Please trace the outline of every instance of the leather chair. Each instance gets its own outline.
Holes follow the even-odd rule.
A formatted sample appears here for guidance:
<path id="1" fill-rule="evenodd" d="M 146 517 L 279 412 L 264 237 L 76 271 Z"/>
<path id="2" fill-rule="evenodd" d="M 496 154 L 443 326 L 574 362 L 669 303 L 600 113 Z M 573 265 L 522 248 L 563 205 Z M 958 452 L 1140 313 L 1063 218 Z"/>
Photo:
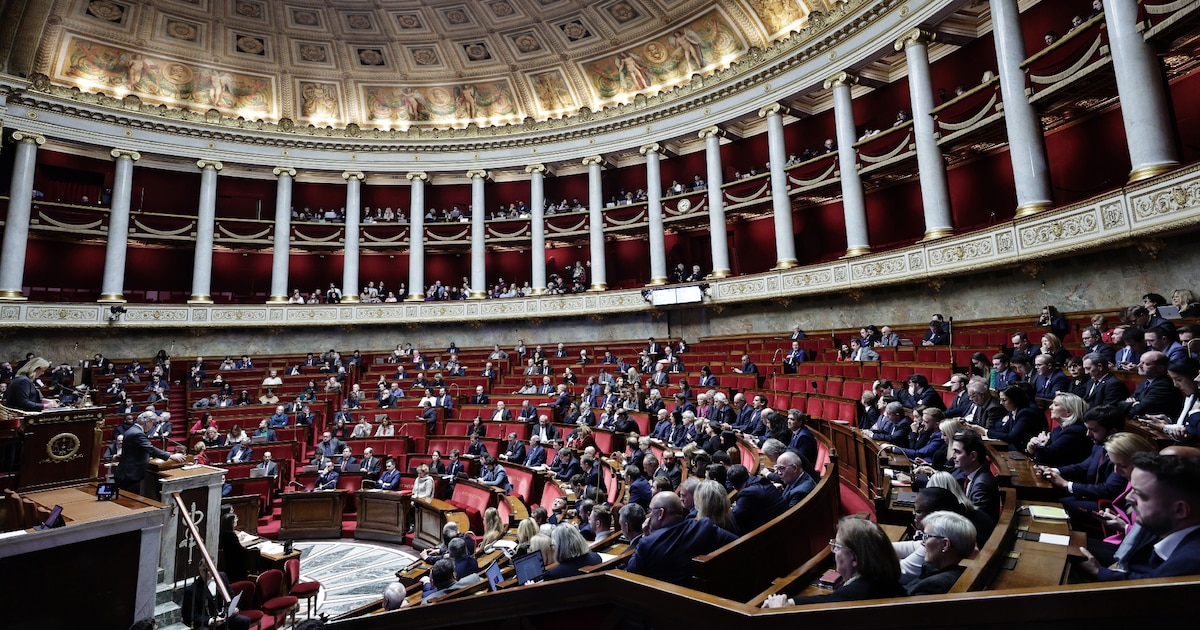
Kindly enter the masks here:
<path id="1" fill-rule="evenodd" d="M 292 617 L 290 625 L 294 625 L 294 615 L 298 605 L 297 597 L 284 594 L 284 573 L 278 569 L 271 569 L 260 574 L 256 580 L 255 598 L 258 604 L 258 609 L 273 620 L 272 627 L 278 627 L 280 618 L 286 616 L 290 613 Z"/>
<path id="2" fill-rule="evenodd" d="M 321 587 L 320 581 L 300 581 L 300 564 L 299 559 L 293 558 L 286 561 L 284 569 L 288 594 L 297 598 L 306 600 L 307 608 L 306 618 L 311 618 L 312 616 L 314 602 Z"/>

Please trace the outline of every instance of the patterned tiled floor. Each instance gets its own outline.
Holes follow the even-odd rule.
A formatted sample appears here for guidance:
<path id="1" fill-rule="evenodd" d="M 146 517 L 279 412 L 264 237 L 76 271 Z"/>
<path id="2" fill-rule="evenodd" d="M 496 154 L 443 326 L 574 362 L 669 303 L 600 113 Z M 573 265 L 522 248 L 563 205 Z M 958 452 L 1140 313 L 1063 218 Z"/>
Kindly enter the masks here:
<path id="1" fill-rule="evenodd" d="M 301 551 L 301 581 L 316 580 L 322 583 L 314 616 L 323 612 L 331 618 L 380 598 L 387 584 L 396 581 L 395 571 L 411 564 L 417 557 L 396 549 L 359 542 L 341 541 L 337 542 L 296 542 L 295 547 Z M 308 607 L 301 601 L 297 620 L 305 615 Z"/>

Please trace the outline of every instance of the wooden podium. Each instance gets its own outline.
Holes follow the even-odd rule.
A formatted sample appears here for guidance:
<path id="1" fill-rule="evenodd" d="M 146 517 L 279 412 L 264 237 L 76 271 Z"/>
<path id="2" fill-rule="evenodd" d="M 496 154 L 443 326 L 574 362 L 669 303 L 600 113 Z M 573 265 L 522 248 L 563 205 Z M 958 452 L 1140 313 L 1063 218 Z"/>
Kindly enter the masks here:
<path id="1" fill-rule="evenodd" d="M 168 581 L 190 578 L 198 574 L 199 551 L 172 497 L 175 492 L 179 494 L 204 538 L 204 545 L 214 554 L 219 544 L 221 492 L 225 474 L 223 469 L 203 465 L 181 466 L 169 461 L 152 460 L 151 472 L 147 474 L 143 485 L 146 495 L 167 505 L 170 520 L 163 533 L 162 550 L 160 564 Z"/>
<path id="2" fill-rule="evenodd" d="M 407 530 L 408 513 L 411 506 L 410 493 L 371 490 L 357 492 L 356 497 L 358 503 L 357 514 L 357 527 L 355 531 L 355 539 L 376 540 L 397 543 L 402 543 Z"/>
<path id="3" fill-rule="evenodd" d="M 279 495 L 282 502 L 281 525 L 278 535 L 278 540 L 319 538 L 337 538 L 341 536 L 342 515 L 345 504 L 347 492 L 343 490 L 327 490 L 315 492 L 286 492 Z"/>
<path id="4" fill-rule="evenodd" d="M 21 416 L 17 431 L 21 450 L 18 483 L 18 491 L 83 483 L 98 477 L 103 421 L 103 408 L 87 407 L 75 409 L 55 410 Z"/>

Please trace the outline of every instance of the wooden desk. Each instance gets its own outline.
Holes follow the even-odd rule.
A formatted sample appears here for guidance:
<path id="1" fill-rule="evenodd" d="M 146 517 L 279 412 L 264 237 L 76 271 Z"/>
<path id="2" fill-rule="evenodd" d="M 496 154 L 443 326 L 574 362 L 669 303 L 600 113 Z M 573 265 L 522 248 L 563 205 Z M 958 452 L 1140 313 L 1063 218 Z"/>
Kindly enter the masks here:
<path id="1" fill-rule="evenodd" d="M 281 525 L 278 536 L 279 540 L 302 538 L 339 538 L 341 534 L 341 520 L 347 494 L 344 490 L 328 490 L 316 492 L 285 492 L 280 495 L 282 503 Z"/>
<path id="2" fill-rule="evenodd" d="M 991 584 L 991 590 L 1059 585 L 1066 582 L 1071 557 L 1081 557 L 1078 547 L 1086 546 L 1086 535 L 1082 532 L 1072 532 L 1067 521 L 1033 519 L 1026 508 L 1031 505 L 1062 507 L 1056 502 L 1022 501 L 1016 517 L 1018 533 L 1025 531 L 1069 536 L 1071 539 L 1067 546 L 1016 538 L 1010 557 L 1017 559 L 1014 568 L 1000 570 Z"/>
<path id="3" fill-rule="evenodd" d="M 414 549 L 422 549 L 438 546 L 441 542 L 441 531 L 443 526 L 452 519 L 459 525 L 460 532 L 466 532 L 470 530 L 470 522 L 466 515 L 449 503 L 440 499 L 428 498 L 420 498 L 413 500 L 416 521 L 415 528 L 415 534 L 412 545 Z"/>
<path id="4" fill-rule="evenodd" d="M 1033 461 L 1023 454 L 1008 451 L 1006 447 L 1002 447 L 1003 443 L 988 442 L 987 446 L 994 461 L 1002 474 L 997 476 L 998 482 L 1002 485 L 1009 485 L 1017 489 L 1019 498 L 1031 500 L 1052 500 L 1065 495 L 1065 490 L 1057 489 L 1047 480 L 1035 474 Z"/>
<path id="5" fill-rule="evenodd" d="M 402 543 L 408 527 L 408 515 L 412 506 L 410 493 L 374 490 L 356 492 L 358 504 L 355 539 L 376 540 L 397 543 Z"/>

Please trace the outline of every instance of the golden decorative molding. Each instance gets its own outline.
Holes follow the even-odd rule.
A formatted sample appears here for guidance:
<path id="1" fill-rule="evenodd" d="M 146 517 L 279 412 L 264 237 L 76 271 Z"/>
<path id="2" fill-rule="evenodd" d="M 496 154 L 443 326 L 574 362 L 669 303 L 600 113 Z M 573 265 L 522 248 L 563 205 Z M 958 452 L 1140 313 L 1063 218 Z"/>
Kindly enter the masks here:
<path id="1" fill-rule="evenodd" d="M 859 247 L 852 247 L 847 249 L 843 257 L 848 258 L 863 256 L 871 252 L 871 248 L 868 246 L 861 246 Z"/>
<path id="2" fill-rule="evenodd" d="M 473 180 L 478 179 L 485 180 L 485 181 L 491 177 L 490 173 L 486 170 L 480 169 L 474 169 L 468 170 L 465 174 L 466 178 Z"/>
<path id="3" fill-rule="evenodd" d="M 26 301 L 27 297 L 19 290 L 0 290 L 0 301 Z"/>
<path id="4" fill-rule="evenodd" d="M 214 303 L 210 295 L 193 295 L 187 300 L 187 304 L 192 305 L 205 305 Z"/>
<path id="5" fill-rule="evenodd" d="M 284 295 L 273 295 L 268 298 L 266 303 L 274 305 L 281 304 L 287 304 L 290 296 Z"/>
<path id="6" fill-rule="evenodd" d="M 126 158 L 136 162 L 141 159 L 141 154 L 134 150 L 123 149 L 117 148 L 113 148 L 110 152 L 111 158 L 118 159 Z"/>
<path id="7" fill-rule="evenodd" d="M 771 103 L 759 109 L 758 116 L 761 118 L 767 117 L 771 115 L 777 115 L 781 116 L 790 112 L 789 108 L 781 103 L 775 102 L 776 103 Z"/>
<path id="8" fill-rule="evenodd" d="M 772 267 L 772 270 L 785 270 L 794 268 L 800 265 L 796 259 L 782 259 L 777 261 L 774 267 Z"/>
<path id="9" fill-rule="evenodd" d="M 714 125 L 701 129 L 698 133 L 698 138 L 705 139 L 712 137 L 722 138 L 726 136 L 726 132 L 718 126 Z"/>
<path id="10" fill-rule="evenodd" d="M 595 156 L 589 156 L 582 159 L 582 164 L 585 166 L 589 166 L 594 164 L 602 166 L 604 165 L 605 159 L 601 156 L 597 155 Z"/>
<path id="11" fill-rule="evenodd" d="M 277 177 L 284 175 L 286 175 L 292 178 L 296 178 L 297 172 L 294 168 L 291 167 L 281 166 L 273 168 L 272 173 Z"/>
<path id="12" fill-rule="evenodd" d="M 365 180 L 365 174 L 361 171 L 345 171 L 340 174 L 343 180 L 349 181 L 353 179 L 361 182 Z"/>
<path id="13" fill-rule="evenodd" d="M 201 159 L 196 162 L 196 166 L 202 170 L 210 168 L 218 172 L 223 169 L 223 165 L 221 161 L 206 159 Z"/>
<path id="14" fill-rule="evenodd" d="M 927 230 L 922 238 L 922 242 L 937 240 L 950 236 L 954 233 L 952 228 L 937 228 L 935 229 Z"/>
<path id="15" fill-rule="evenodd" d="M 550 169 L 544 164 L 539 163 L 535 164 L 528 165 L 524 168 L 524 172 L 528 174 L 539 173 L 546 174 L 550 174 Z"/>
<path id="16" fill-rule="evenodd" d="M 1043 202 L 1031 202 L 1033 203 L 1024 204 L 1018 207 L 1015 214 L 1016 218 L 1021 218 L 1033 215 L 1053 207 L 1053 203 Z"/>
<path id="17" fill-rule="evenodd" d="M 415 171 L 406 173 L 406 179 L 410 181 L 428 181 L 429 177 L 427 173 L 422 171 Z"/>
<path id="18" fill-rule="evenodd" d="M 1178 168 L 1179 165 L 1176 161 L 1171 163 L 1155 165 L 1144 167 L 1131 171 L 1128 178 L 1130 184 L 1153 178 L 1157 176 Z"/>
<path id="19" fill-rule="evenodd" d="M 100 296 L 98 300 L 99 303 L 126 303 L 127 301 L 121 293 L 105 293 Z"/>
<path id="20" fill-rule="evenodd" d="M 664 153 L 664 147 L 658 143 L 654 142 L 643 145 L 639 148 L 639 152 L 642 156 L 651 153 L 661 154 Z"/>

